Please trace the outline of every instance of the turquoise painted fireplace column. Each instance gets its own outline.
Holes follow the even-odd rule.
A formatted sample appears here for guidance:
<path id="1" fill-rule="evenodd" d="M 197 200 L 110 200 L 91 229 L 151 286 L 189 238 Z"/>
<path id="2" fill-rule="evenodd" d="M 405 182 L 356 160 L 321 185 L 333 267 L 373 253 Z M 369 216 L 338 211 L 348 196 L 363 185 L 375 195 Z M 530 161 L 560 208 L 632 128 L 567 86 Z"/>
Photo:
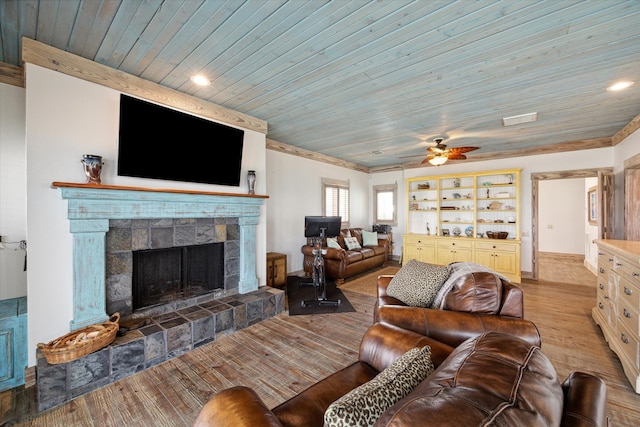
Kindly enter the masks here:
<path id="1" fill-rule="evenodd" d="M 268 196 L 205 192 L 184 190 L 172 190 L 54 182 L 53 186 L 59 188 L 63 199 L 68 200 L 68 216 L 74 240 L 73 269 L 74 273 L 73 294 L 74 319 L 70 322 L 72 330 L 107 320 L 105 290 L 105 243 L 110 219 L 213 218 L 238 218 L 240 229 L 240 264 L 239 293 L 246 293 L 258 289 L 258 281 L 256 273 L 256 226 L 259 221 L 260 207 Z"/>

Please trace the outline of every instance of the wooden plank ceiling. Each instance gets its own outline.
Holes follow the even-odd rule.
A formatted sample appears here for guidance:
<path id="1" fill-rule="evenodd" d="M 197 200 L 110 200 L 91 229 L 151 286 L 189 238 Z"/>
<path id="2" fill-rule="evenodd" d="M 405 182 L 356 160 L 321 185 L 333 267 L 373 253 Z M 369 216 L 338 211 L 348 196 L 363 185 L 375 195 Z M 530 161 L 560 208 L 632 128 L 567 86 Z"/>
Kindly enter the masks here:
<path id="1" fill-rule="evenodd" d="M 1 0 L 0 5 L 0 73 L 15 79 L 16 66 L 22 66 L 21 37 L 26 37 L 122 71 L 268 122 L 268 138 L 278 143 L 351 162 L 374 171 L 397 166 L 412 167 L 424 157 L 429 141 L 441 136 L 450 147 L 474 145 L 481 148 L 466 155 L 472 160 L 609 146 L 619 141 L 614 137 L 640 114 L 640 1 L 595 0 L 591 1 L 452 1 L 190 0 Z M 537 111 L 537 122 L 503 127 L 502 118 Z M 620 79 L 637 82 L 624 92 L 610 92 L 605 89 Z M 209 78 L 212 84 L 202 89 L 188 79 L 197 72 Z"/>

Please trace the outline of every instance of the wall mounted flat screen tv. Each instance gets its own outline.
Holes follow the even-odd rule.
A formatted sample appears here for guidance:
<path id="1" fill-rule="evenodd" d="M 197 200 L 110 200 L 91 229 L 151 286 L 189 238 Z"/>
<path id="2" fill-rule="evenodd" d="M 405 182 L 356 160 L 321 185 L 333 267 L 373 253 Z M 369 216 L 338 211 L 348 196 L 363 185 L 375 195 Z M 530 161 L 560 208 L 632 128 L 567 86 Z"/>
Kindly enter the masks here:
<path id="1" fill-rule="evenodd" d="M 234 186 L 239 186 L 242 161 L 244 131 L 185 113 L 121 94 L 120 107 L 119 142 L 117 169 L 118 175 L 123 176 Z"/>

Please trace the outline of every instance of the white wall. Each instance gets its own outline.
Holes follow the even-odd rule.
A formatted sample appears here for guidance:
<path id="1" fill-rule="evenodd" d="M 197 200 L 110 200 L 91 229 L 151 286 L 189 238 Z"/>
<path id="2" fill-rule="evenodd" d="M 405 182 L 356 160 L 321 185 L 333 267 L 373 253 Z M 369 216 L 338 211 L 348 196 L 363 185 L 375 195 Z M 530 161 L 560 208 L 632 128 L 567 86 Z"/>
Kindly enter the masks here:
<path id="1" fill-rule="evenodd" d="M 51 186 L 53 181 L 86 182 L 81 162 L 82 154 L 94 154 L 103 156 L 105 164 L 102 174 L 102 184 L 159 188 L 187 189 L 235 193 L 247 193 L 246 179 L 237 187 L 166 181 L 116 176 L 119 103 L 120 92 L 33 65 L 26 64 L 26 89 L 27 217 L 27 237 L 29 245 L 28 298 L 29 365 L 34 365 L 36 343 L 49 341 L 68 332 L 73 315 L 72 238 L 66 217 L 67 203 L 61 199 L 59 191 Z M 265 177 L 265 135 L 245 129 L 243 160 L 243 177 L 249 169 L 256 170 L 258 177 Z M 257 273 L 260 285 L 266 284 L 266 209 L 263 205 L 261 219 L 257 229 Z M 208 167 L 215 167 L 216 162 L 224 161 L 224 157 L 214 156 L 209 160 L 202 156 L 194 156 L 194 167 L 202 167 L 202 162 L 209 162 Z M 266 180 L 257 179 L 256 194 L 266 194 Z"/>
<path id="2" fill-rule="evenodd" d="M 586 196 L 584 178 L 544 180 L 539 181 L 538 193 L 539 197 L 538 210 L 539 215 L 538 222 L 539 227 L 538 236 L 538 250 L 544 252 L 574 254 L 585 255 L 585 218 Z"/>
<path id="3" fill-rule="evenodd" d="M 27 274 L 24 270 L 25 251 L 21 250 L 18 242 L 26 239 L 26 203 L 25 144 L 25 89 L 0 83 L 0 234 L 7 243 L 0 247 L 0 300 L 13 298 L 27 295 Z"/>
<path id="4" fill-rule="evenodd" d="M 267 169 L 268 218 L 267 229 L 267 251 L 287 254 L 287 272 L 297 272 L 303 270 L 303 256 L 300 249 L 306 242 L 304 235 L 304 217 L 308 215 L 322 215 L 322 178 L 328 178 L 349 181 L 351 201 L 350 226 L 370 229 L 371 225 L 369 202 L 370 179 L 368 174 L 284 153 L 268 150 L 266 159 Z"/>

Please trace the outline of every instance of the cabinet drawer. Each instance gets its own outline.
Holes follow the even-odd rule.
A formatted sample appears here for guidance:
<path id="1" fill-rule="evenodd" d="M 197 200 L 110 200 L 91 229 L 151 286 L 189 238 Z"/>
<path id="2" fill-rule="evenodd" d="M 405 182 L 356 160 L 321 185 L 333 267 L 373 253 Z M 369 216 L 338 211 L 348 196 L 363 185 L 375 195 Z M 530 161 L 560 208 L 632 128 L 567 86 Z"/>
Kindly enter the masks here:
<path id="1" fill-rule="evenodd" d="M 623 324 L 627 326 L 632 335 L 637 337 L 639 332 L 638 312 L 626 305 L 620 303 L 618 312 Z"/>
<path id="2" fill-rule="evenodd" d="M 404 244 L 410 244 L 424 246 L 431 246 L 435 247 L 435 239 L 424 236 L 412 235 L 405 235 L 404 238 Z"/>
<path id="3" fill-rule="evenodd" d="M 640 271 L 639 267 L 621 258 L 615 257 L 614 260 L 614 267 L 617 274 L 621 277 L 625 279 L 632 284 L 640 287 Z"/>
<path id="4" fill-rule="evenodd" d="M 640 290 L 636 286 L 632 285 L 629 281 L 622 277 L 619 277 L 619 290 L 618 294 L 620 303 L 630 307 L 635 310 L 640 309 Z"/>
<path id="5" fill-rule="evenodd" d="M 634 369 L 640 369 L 639 358 L 638 359 L 639 342 L 638 337 L 633 335 L 628 332 L 626 328 L 619 328 L 618 332 L 619 348 L 623 351 L 624 355 L 629 361 L 633 363 Z"/>
<path id="6" fill-rule="evenodd" d="M 436 245 L 440 248 L 449 248 L 472 249 L 473 245 L 473 242 L 469 240 L 464 240 L 464 238 L 460 238 L 459 240 L 439 240 Z"/>
<path id="7" fill-rule="evenodd" d="M 610 253 L 605 251 L 600 250 L 598 256 L 598 266 L 603 268 L 605 271 L 613 268 L 614 264 L 614 258 L 613 254 Z"/>
<path id="8" fill-rule="evenodd" d="M 480 250 L 488 250 L 506 252 L 510 252 L 514 253 L 517 252 L 518 245 L 510 243 L 483 242 L 475 242 L 475 249 Z"/>

